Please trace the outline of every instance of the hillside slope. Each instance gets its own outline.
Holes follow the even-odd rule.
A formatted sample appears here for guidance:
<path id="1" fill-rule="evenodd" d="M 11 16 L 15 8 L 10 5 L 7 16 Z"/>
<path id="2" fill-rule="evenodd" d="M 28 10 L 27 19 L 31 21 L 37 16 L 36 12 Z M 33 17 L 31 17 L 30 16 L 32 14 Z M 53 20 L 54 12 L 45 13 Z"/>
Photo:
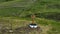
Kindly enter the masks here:
<path id="1" fill-rule="evenodd" d="M 60 34 L 60 0 L 19 0 L 5 1 L 6 0 L 2 1 L 0 0 L 0 33 L 2 29 L 3 31 L 4 28 L 8 28 L 8 29 L 12 28 L 14 30 L 17 28 L 19 28 L 23 26 L 25 26 L 30 23 L 31 23 L 31 17 L 30 19 L 31 14 L 35 14 L 36 16 L 35 20 L 36 22 L 42 29 L 43 30 L 41 34 Z M 51 26 L 51 30 L 50 28 Z M 18 31 L 20 31 L 19 29 Z M 19 32 L 18 34 L 20 34 Z M 6 31 L 5 30 L 5 32 L 6 32 Z M 16 33 L 15 32 L 15 34 L 16 34 Z"/>
<path id="2" fill-rule="evenodd" d="M 55 19 L 60 20 L 59 16 L 60 18 L 60 1 L 58 0 L 15 0 L 13 1 L 4 2 L 0 3 L 0 16 L 10 17 L 8 16 L 13 17 L 11 16 L 16 17 L 25 17 L 32 14 L 33 13 L 39 15 L 37 17 L 47 18 L 50 19 L 48 18 L 52 19 L 57 20 Z"/>

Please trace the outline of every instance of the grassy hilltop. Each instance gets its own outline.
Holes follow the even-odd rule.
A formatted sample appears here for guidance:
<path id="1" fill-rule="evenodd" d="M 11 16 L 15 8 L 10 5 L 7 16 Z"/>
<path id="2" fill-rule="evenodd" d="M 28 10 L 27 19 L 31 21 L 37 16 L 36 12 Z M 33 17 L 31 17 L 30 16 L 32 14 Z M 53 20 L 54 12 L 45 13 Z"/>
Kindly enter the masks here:
<path id="1" fill-rule="evenodd" d="M 60 0 L 0 0 L 0 24 L 2 24 L 2 27 L 4 25 L 8 26 L 6 25 L 12 23 L 12 28 L 15 29 L 18 25 L 18 27 L 22 25 L 21 23 L 25 22 L 24 21 L 28 22 L 26 21 L 31 21 L 30 16 L 30 15 L 34 13 L 36 16 L 36 17 L 35 21 L 39 24 L 44 26 L 49 25 L 51 25 L 52 29 L 51 29 L 45 33 L 43 32 L 43 33 L 41 33 L 42 34 L 56 34 L 60 34 Z M 17 22 L 16 23 L 16 21 L 17 21 Z M 48 26 L 48 28 L 49 28 L 49 27 Z"/>

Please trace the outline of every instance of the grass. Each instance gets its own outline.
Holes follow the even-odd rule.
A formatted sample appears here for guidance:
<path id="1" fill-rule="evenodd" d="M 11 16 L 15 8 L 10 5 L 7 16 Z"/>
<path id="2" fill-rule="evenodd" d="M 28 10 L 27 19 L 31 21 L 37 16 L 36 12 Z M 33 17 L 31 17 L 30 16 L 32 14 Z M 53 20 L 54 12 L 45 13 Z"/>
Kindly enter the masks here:
<path id="1" fill-rule="evenodd" d="M 31 18 L 29 18 L 31 14 L 34 14 L 32 13 L 36 14 L 37 18 L 35 19 L 37 23 L 44 26 L 49 25 L 51 25 L 52 29 L 51 28 L 48 32 L 47 30 L 47 34 L 60 34 L 60 17 L 59 19 L 60 15 L 60 0 L 38 0 L 32 3 L 31 0 L 27 1 L 29 0 L 15 0 L 6 2 L 5 1 L 3 2 L 0 1 L 0 23 L 8 27 L 7 25 L 11 23 L 12 23 L 13 30 L 14 29 L 17 27 L 23 26 L 21 25 L 24 23 L 25 26 L 25 23 L 24 22 L 28 22 L 26 21 L 30 22 L 31 20 Z M 15 6 L 16 4 L 16 7 L 13 6 Z M 23 2 L 24 2 L 24 3 L 23 4 Z M 17 5 L 17 4 L 18 4 L 19 5 Z M 24 7 L 21 7 L 22 6 Z M 39 17 L 39 18 L 38 19 L 38 17 Z M 55 19 L 55 17 L 56 17 L 56 18 Z M 9 27 L 10 27 L 10 26 L 9 25 Z"/>
<path id="2" fill-rule="evenodd" d="M 45 1 L 45 0 L 41 0 L 41 1 L 38 0 L 34 4 L 27 7 L 11 7 L 11 5 L 13 5 L 14 3 L 20 3 L 21 1 L 10 1 L 10 2 L 6 2 L 6 3 L 4 2 L 4 3 L 1 3 L 0 7 L 2 4 L 3 8 L 0 9 L 0 14 L 1 16 L 20 16 L 21 15 L 22 16 L 23 15 L 25 17 L 27 14 L 32 14 L 32 13 L 44 13 L 44 12 L 54 12 L 55 13 L 56 12 L 60 13 L 60 9 L 58 8 L 58 6 L 55 6 L 55 5 L 60 5 L 58 3 L 57 0 L 55 1 L 54 0 L 50 0 L 50 1 L 47 0 Z M 7 5 L 7 7 L 4 8 L 5 5 Z M 52 6 L 55 6 L 55 7 L 52 7 Z M 51 2 L 49 3 L 49 2 Z M 19 5 L 20 6 L 20 4 Z M 22 0 L 23 1 L 23 0 Z M 22 3 L 21 4 L 22 4 Z M 24 4 L 24 3 L 23 3 Z M 29 5 L 29 4 L 28 5 Z M 50 7 L 51 6 L 51 7 Z M 37 11 L 37 12 L 36 12 Z"/>

